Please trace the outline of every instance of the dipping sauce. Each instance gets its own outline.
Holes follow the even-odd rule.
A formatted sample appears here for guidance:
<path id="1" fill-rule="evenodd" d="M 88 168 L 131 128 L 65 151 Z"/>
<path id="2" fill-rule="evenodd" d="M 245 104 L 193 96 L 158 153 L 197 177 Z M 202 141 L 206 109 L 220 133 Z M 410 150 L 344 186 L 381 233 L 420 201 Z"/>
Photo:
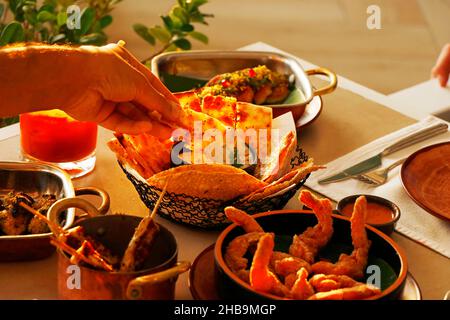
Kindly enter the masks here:
<path id="1" fill-rule="evenodd" d="M 388 223 L 392 221 L 394 216 L 394 212 L 389 208 L 381 204 L 374 202 L 367 202 L 367 210 L 366 223 L 371 224 L 383 224 Z M 341 212 L 344 216 L 351 217 L 353 211 L 354 203 L 348 203 L 342 208 Z"/>

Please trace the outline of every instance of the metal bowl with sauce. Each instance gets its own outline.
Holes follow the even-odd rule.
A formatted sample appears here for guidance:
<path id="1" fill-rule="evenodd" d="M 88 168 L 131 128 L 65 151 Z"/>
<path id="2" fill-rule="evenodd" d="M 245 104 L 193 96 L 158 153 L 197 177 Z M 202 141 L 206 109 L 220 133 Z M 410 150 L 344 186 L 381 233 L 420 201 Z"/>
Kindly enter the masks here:
<path id="1" fill-rule="evenodd" d="M 366 197 L 368 206 L 367 210 L 366 223 L 378 229 L 389 236 L 394 230 L 395 226 L 401 215 L 400 209 L 396 204 L 389 200 L 381 197 L 370 195 L 363 195 Z M 362 195 L 353 195 L 344 198 L 339 201 L 337 205 L 337 210 L 339 214 L 350 218 L 353 211 L 353 206 L 357 198 Z"/>

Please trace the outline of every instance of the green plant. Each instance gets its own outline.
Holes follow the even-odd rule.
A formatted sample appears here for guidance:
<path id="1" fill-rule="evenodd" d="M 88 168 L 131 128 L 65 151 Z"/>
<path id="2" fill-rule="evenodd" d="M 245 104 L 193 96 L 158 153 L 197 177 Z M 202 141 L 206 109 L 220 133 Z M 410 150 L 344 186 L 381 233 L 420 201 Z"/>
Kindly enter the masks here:
<path id="1" fill-rule="evenodd" d="M 163 24 L 150 27 L 140 24 L 135 24 L 133 27 L 134 31 L 150 45 L 156 46 L 158 41 L 161 48 L 150 57 L 144 60 L 144 64 L 148 62 L 155 56 L 166 51 L 183 50 L 187 50 L 191 49 L 191 45 L 190 38 L 194 39 L 206 44 L 208 43 L 208 37 L 204 34 L 195 30 L 194 24 L 197 23 L 208 25 L 206 18 L 212 18 L 213 14 L 205 14 L 200 11 L 200 7 L 208 2 L 208 0 L 177 0 L 177 4 L 172 7 L 167 15 L 162 15 L 161 17 Z"/>
<path id="2" fill-rule="evenodd" d="M 112 23 L 111 11 L 121 0 L 45 0 L 39 3 L 35 0 L 0 0 L 0 46 L 17 42 L 32 42 L 61 43 L 82 44 L 101 45 L 106 43 L 107 39 L 104 29 Z M 8 14 L 12 14 L 12 18 L 10 22 L 6 22 L 8 19 Z M 78 5 L 74 7 L 69 7 L 72 5 Z M 79 20 L 79 24 L 75 23 Z"/>

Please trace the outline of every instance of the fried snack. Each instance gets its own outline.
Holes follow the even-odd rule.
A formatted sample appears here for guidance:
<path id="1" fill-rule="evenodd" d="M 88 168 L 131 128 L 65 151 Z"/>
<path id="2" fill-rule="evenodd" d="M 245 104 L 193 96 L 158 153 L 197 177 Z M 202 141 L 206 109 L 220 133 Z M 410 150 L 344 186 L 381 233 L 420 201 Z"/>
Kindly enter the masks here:
<path id="1" fill-rule="evenodd" d="M 351 232 L 352 242 L 354 249 L 351 255 L 341 254 L 338 260 L 335 264 L 325 261 L 320 261 L 312 265 L 312 269 L 314 273 L 342 275 L 346 275 L 356 279 L 361 279 L 364 275 L 364 270 L 367 264 L 369 248 L 371 244 L 367 237 L 365 226 L 365 219 L 367 208 L 367 201 L 364 196 L 360 196 L 355 203 L 351 219 Z"/>
<path id="2" fill-rule="evenodd" d="M 224 211 L 228 219 L 234 223 L 242 227 L 247 233 L 256 232 L 264 232 L 263 228 L 259 225 L 257 221 L 250 215 L 243 211 L 231 206 L 227 207 L 226 207 Z"/>
<path id="3" fill-rule="evenodd" d="M 262 232 L 262 228 L 253 217 L 233 207 L 227 207 L 225 211 L 230 220 L 242 227 L 247 233 L 231 240 L 226 249 L 224 258 L 227 265 L 240 279 L 249 284 L 256 291 L 263 293 L 270 293 L 282 298 L 305 300 L 343 300 L 364 299 L 373 297 L 382 291 L 378 288 L 353 279 L 361 269 L 362 263 L 366 264 L 368 259 L 357 261 L 347 269 L 348 255 L 342 254 L 337 264 L 332 264 L 325 262 L 319 262 L 311 266 L 308 262 L 289 253 L 274 251 L 275 234 Z M 309 228 L 295 239 L 289 251 L 297 250 L 307 259 L 314 259 L 318 250 L 327 244 L 331 237 L 333 232 L 331 212 L 331 202 L 327 199 L 319 199 L 315 197 L 309 191 L 301 191 L 300 200 L 314 210 L 318 220 L 317 225 Z M 351 229 L 352 241 L 355 248 L 354 254 L 356 259 L 365 259 L 363 255 L 368 254 L 370 244 L 365 233 L 364 216 L 366 203 L 365 198 L 360 197 L 355 204 L 355 210 L 351 220 Z M 327 268 L 328 274 L 319 273 L 315 267 L 323 264 Z M 250 270 L 248 270 L 248 255 L 253 255 Z M 349 275 L 339 274 L 340 270 L 350 270 Z M 313 272 L 317 273 L 308 278 Z"/>
<path id="4" fill-rule="evenodd" d="M 276 273 L 277 274 L 283 277 L 287 277 L 292 274 L 296 274 L 303 267 L 308 273 L 311 271 L 311 267 L 309 263 L 302 259 L 291 255 L 287 253 L 279 252 L 274 252 L 271 261 L 271 265 Z"/>
<path id="5" fill-rule="evenodd" d="M 229 127 L 235 128 L 237 120 L 237 102 L 235 98 L 222 96 L 216 96 L 208 95 L 203 98 L 201 106 L 201 111 L 206 114 L 220 121 L 225 125 Z"/>
<path id="6" fill-rule="evenodd" d="M 224 258 L 226 263 L 233 273 L 235 273 L 238 277 L 244 281 L 249 282 L 249 272 L 247 269 L 248 259 L 244 257 L 247 252 L 251 246 L 256 244 L 263 235 L 267 234 L 263 232 L 251 232 L 237 237 L 232 240 L 228 245 L 225 252 Z"/>
<path id="7" fill-rule="evenodd" d="M 309 281 L 312 286 L 316 292 L 325 292 L 338 289 L 352 287 L 363 284 L 345 275 L 333 275 L 317 274 L 313 276 Z"/>
<path id="8" fill-rule="evenodd" d="M 288 173 L 279 179 L 249 194 L 238 202 L 250 202 L 259 200 L 273 195 L 289 187 L 297 184 L 305 178 L 310 173 L 326 167 L 313 164 L 313 159 L 309 159 L 309 160 L 296 169 Z"/>
<path id="9" fill-rule="evenodd" d="M 309 263 L 313 263 L 318 251 L 328 243 L 333 233 L 332 207 L 330 199 L 320 199 L 314 196 L 309 191 L 303 190 L 300 194 L 299 200 L 312 209 L 317 218 L 318 222 L 314 227 L 307 228 L 302 234 L 294 236 L 292 244 L 289 249 L 290 254 L 303 259 Z"/>
<path id="10" fill-rule="evenodd" d="M 352 287 L 347 288 L 337 289 L 325 292 L 318 292 L 307 299 L 311 300 L 355 300 L 366 299 L 378 294 L 382 291 L 377 287 L 365 284 L 360 284 L 360 285 Z"/>
<path id="11" fill-rule="evenodd" d="M 247 172 L 229 165 L 207 164 L 187 165 L 170 169 L 155 175 L 147 180 L 148 184 L 153 186 L 161 190 L 167 181 L 168 177 L 170 177 L 167 187 L 167 191 L 171 193 L 182 194 L 201 198 L 226 201 L 231 200 L 250 193 L 266 185 L 267 184 L 248 174 Z"/>
<path id="12" fill-rule="evenodd" d="M 263 181 L 270 183 L 280 178 L 291 171 L 291 166 L 290 162 L 294 155 L 296 150 L 297 142 L 296 134 L 291 131 L 282 138 L 281 142 L 276 149 L 272 151 L 272 155 L 266 164 L 262 165 L 259 169 L 259 178 Z"/>
<path id="13" fill-rule="evenodd" d="M 116 133 L 114 138 L 107 143 L 108 147 L 115 153 L 119 161 L 124 165 L 128 165 L 134 169 L 145 179 L 146 179 L 159 172 L 168 169 L 170 166 L 170 151 L 173 143 L 169 140 L 163 142 L 152 136 L 147 134 L 143 134 L 136 136 L 125 135 Z"/>
<path id="14" fill-rule="evenodd" d="M 292 297 L 295 299 L 301 300 L 305 300 L 307 299 L 314 294 L 314 290 L 310 283 L 308 281 L 308 272 L 305 268 L 301 268 L 297 273 L 297 278 L 292 287 L 291 290 Z"/>
<path id="15" fill-rule="evenodd" d="M 190 91 L 179 92 L 173 94 L 178 100 L 180 104 L 183 108 L 186 108 L 191 109 L 198 112 L 202 112 L 201 103 L 201 101 L 197 94 L 194 90 L 190 90 Z"/>
<path id="16" fill-rule="evenodd" d="M 274 246 L 274 234 L 266 233 L 259 239 L 250 270 L 250 283 L 251 287 L 260 292 L 272 293 L 281 296 L 290 297 L 290 290 L 282 284 L 282 283 L 273 272 L 269 270 L 269 265 Z"/>

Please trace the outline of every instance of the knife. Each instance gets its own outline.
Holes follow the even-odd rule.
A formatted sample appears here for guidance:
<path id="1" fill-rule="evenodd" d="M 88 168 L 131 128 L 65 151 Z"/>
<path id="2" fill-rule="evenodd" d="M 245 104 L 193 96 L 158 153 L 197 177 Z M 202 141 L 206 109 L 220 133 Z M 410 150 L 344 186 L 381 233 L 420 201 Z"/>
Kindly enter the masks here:
<path id="1" fill-rule="evenodd" d="M 322 179 L 317 182 L 320 184 L 326 184 L 345 180 L 353 176 L 361 174 L 378 167 L 382 164 L 382 157 L 390 154 L 407 147 L 419 142 L 430 138 L 434 136 L 448 131 L 448 125 L 444 123 L 440 123 L 423 129 L 413 133 L 399 140 L 387 147 L 380 153 L 370 158 L 348 168 L 339 173 Z"/>

